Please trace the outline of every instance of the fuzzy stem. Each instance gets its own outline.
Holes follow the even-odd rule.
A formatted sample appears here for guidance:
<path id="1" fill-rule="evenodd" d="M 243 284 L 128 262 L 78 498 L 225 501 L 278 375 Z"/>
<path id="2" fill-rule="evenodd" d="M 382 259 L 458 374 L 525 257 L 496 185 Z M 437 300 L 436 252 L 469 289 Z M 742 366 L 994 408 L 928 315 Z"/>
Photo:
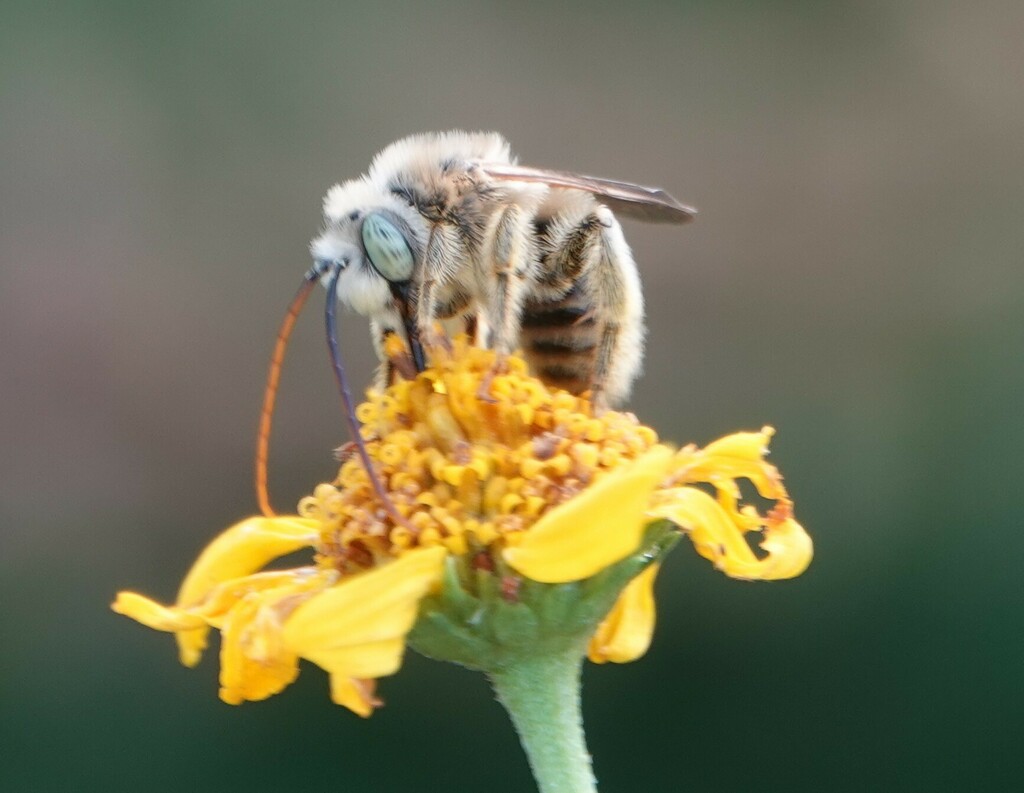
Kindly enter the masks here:
<path id="1" fill-rule="evenodd" d="M 591 758 L 586 748 L 580 708 L 580 675 L 583 655 L 576 646 L 569 651 L 519 658 L 498 671 L 489 673 L 493 689 L 510 716 L 527 756 L 540 793 L 596 793 L 597 789 L 591 766 Z"/>

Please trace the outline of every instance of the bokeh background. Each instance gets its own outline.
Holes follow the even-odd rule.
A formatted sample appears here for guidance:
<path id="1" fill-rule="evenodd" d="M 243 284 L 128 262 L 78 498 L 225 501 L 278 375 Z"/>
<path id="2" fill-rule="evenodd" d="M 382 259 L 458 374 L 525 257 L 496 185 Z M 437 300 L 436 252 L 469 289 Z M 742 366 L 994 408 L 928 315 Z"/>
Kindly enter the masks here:
<path id="1" fill-rule="evenodd" d="M 283 696 L 233 709 L 216 700 L 216 653 L 191 672 L 177 665 L 171 640 L 108 612 L 115 590 L 132 587 L 167 600 L 205 540 L 255 507 L 250 482 L 253 437 L 266 362 L 279 317 L 306 267 L 322 194 L 334 182 L 362 172 L 377 149 L 410 132 L 463 127 L 502 130 L 525 162 L 661 185 L 702 212 L 689 228 L 626 225 L 646 284 L 650 332 L 646 368 L 632 407 L 669 440 L 703 442 L 738 428 L 778 427 L 774 451 L 818 552 L 809 573 L 791 583 L 751 584 L 724 579 L 682 543 L 659 580 L 660 624 L 651 652 L 635 665 L 587 668 L 584 694 L 590 744 L 603 791 L 991 790 L 1020 781 L 1024 699 L 1024 540 L 1020 513 L 1024 322 L 1024 6 L 1016 2 L 394 3 L 4 2 L 0 40 L 0 371 L 3 455 L 0 459 L 0 790 L 527 791 L 531 778 L 505 716 L 478 675 L 413 656 L 381 689 L 389 705 L 366 723 L 328 702 L 326 677 L 311 666 Z M 333 470 L 331 451 L 345 437 L 315 311 L 301 326 L 288 364 L 271 460 L 276 502 L 293 502 Z M 362 320 L 345 318 L 346 360 L 360 382 L 374 366 Z"/>

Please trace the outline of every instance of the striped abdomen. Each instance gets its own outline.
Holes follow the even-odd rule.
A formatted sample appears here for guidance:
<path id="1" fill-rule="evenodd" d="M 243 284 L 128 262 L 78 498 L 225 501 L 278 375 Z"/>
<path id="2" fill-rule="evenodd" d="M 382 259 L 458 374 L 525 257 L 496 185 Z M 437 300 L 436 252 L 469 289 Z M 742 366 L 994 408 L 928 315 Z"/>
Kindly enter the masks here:
<path id="1" fill-rule="evenodd" d="M 562 298 L 551 300 L 528 299 L 523 306 L 520 342 L 532 372 L 546 383 L 578 394 L 592 387 L 599 341 L 604 324 L 598 321 L 584 291 L 578 283 Z"/>

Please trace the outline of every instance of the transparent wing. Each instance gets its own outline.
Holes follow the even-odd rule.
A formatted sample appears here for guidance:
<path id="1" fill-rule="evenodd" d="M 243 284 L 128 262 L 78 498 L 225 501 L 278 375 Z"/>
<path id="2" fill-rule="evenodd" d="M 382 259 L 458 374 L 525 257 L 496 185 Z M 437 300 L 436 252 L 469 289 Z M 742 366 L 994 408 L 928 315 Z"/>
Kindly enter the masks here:
<path id="1" fill-rule="evenodd" d="M 682 204 L 663 190 L 620 181 L 518 165 L 482 163 L 479 167 L 486 174 L 496 179 L 544 183 L 556 187 L 582 190 L 594 194 L 615 213 L 644 221 L 658 223 L 683 223 L 692 219 L 697 213 L 694 208 Z"/>

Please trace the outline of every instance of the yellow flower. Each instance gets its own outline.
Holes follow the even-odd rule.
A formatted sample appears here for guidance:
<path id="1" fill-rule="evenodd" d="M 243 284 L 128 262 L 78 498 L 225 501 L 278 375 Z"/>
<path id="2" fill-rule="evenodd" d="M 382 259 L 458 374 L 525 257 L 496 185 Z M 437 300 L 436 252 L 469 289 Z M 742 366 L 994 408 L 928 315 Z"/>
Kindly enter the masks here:
<path id="1" fill-rule="evenodd" d="M 165 607 L 134 593 L 120 592 L 113 608 L 153 628 L 176 633 L 183 664 L 197 664 L 210 627 L 221 630 L 221 698 L 230 703 L 266 698 L 288 685 L 297 675 L 299 657 L 315 662 L 330 674 L 332 699 L 365 717 L 375 708 L 374 680 L 398 670 L 408 635 L 426 598 L 442 589 L 446 559 L 467 561 L 478 574 L 500 576 L 503 597 L 514 602 L 516 580 L 555 585 L 587 580 L 638 552 L 650 523 L 669 520 L 691 538 L 698 552 L 731 577 L 779 580 L 800 574 L 811 560 L 811 540 L 792 516 L 792 506 L 776 469 L 764 461 L 771 430 L 730 435 L 701 449 L 690 445 L 674 453 L 631 414 L 612 411 L 596 413 L 586 397 L 551 389 L 527 374 L 524 361 L 513 356 L 495 376 L 494 355 L 458 338 L 449 354 L 437 350 L 431 368 L 410 381 L 402 380 L 382 392 L 373 392 L 357 411 L 374 470 L 393 504 L 387 510 L 379 501 L 370 476 L 356 455 L 343 462 L 335 482 L 321 484 L 299 504 L 298 516 L 248 519 L 227 530 L 205 549 L 185 579 L 174 606 Z M 647 651 L 654 625 L 653 583 L 658 564 L 652 564 L 627 585 L 590 640 L 589 657 L 596 662 L 633 660 Z M 315 551 L 313 565 L 292 570 L 260 571 L 272 560 L 306 547 Z M 764 515 L 740 504 L 739 479 L 746 479 L 775 506 Z M 490 400 L 478 399 L 482 381 L 490 376 Z M 750 531 L 761 533 L 759 554 L 747 542 Z"/>
<path id="2" fill-rule="evenodd" d="M 376 706 L 371 679 L 393 673 L 399 665 L 405 636 L 415 620 L 418 600 L 437 582 L 444 553 L 439 549 L 419 549 L 381 568 L 345 576 L 324 564 L 288 570 L 257 572 L 273 559 L 305 547 L 317 547 L 319 538 L 315 522 L 294 517 L 252 518 L 240 522 L 219 536 L 204 550 L 182 584 L 176 605 L 167 608 L 132 592 L 120 592 L 112 608 L 154 629 L 176 632 L 182 663 L 192 667 L 199 662 L 210 626 L 221 630 L 221 698 L 230 704 L 263 699 L 280 691 L 297 677 L 299 656 L 321 663 L 332 675 L 332 699 L 365 716 Z M 316 635 L 318 615 L 325 608 L 330 610 L 333 635 L 311 644 L 307 636 Z"/>

